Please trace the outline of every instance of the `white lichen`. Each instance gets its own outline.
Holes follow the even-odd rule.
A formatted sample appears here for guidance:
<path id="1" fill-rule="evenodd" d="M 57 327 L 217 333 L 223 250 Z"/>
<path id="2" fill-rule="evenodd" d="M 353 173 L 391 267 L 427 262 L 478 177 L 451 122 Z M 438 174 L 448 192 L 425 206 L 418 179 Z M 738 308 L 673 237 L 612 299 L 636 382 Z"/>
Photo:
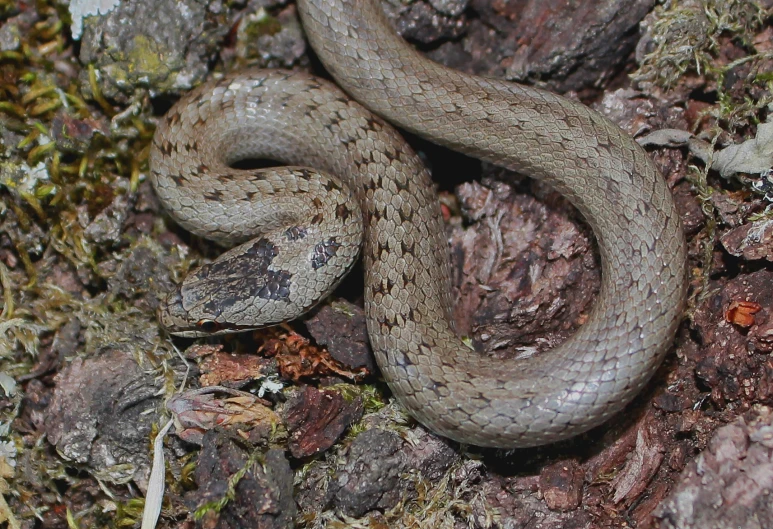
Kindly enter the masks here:
<path id="1" fill-rule="evenodd" d="M 72 18 L 71 34 L 74 40 L 79 40 L 82 34 L 83 28 L 83 22 L 85 18 L 89 16 L 104 15 L 108 13 L 118 6 L 121 0 L 70 0 L 69 10 Z"/>
<path id="2" fill-rule="evenodd" d="M 262 381 L 261 385 L 257 393 L 259 398 L 261 398 L 267 393 L 277 393 L 283 389 L 283 384 L 277 380 L 274 376 L 271 376 L 266 378 Z"/>

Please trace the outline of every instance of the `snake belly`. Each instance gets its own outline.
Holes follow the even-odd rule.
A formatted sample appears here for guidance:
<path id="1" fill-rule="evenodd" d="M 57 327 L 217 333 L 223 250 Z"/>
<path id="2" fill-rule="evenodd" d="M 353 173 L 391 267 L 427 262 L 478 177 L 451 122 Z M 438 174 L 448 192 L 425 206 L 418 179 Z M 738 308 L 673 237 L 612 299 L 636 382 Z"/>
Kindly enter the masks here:
<path id="1" fill-rule="evenodd" d="M 439 206 L 427 170 L 391 126 L 347 98 L 330 84 L 299 73 L 248 71 L 201 88 L 174 107 L 157 131 L 151 153 L 152 182 L 171 215 L 189 230 L 226 243 L 258 237 L 271 251 L 255 251 L 255 239 L 237 248 L 233 257 L 214 261 L 217 271 L 214 288 L 204 273 L 171 295 L 160 319 L 175 334 L 204 335 L 267 326 L 250 303 L 288 305 L 303 271 L 283 260 L 288 230 L 307 231 L 292 219 L 271 238 L 245 229 L 235 235 L 225 202 L 243 205 L 242 215 L 266 198 L 261 191 L 283 197 L 287 189 L 301 187 L 304 196 L 314 195 L 292 170 L 286 186 L 260 172 L 230 170 L 229 163 L 248 157 L 264 157 L 323 170 L 320 178 L 350 186 L 364 218 L 365 306 L 368 331 L 377 362 L 395 397 L 417 419 L 433 432 L 467 444 L 503 448 L 530 447 L 570 438 L 607 420 L 631 400 L 653 375 L 673 340 L 686 297 L 684 234 L 668 188 L 646 153 L 616 126 L 586 106 L 538 89 L 472 76 L 429 62 L 394 34 L 376 0 L 299 0 L 300 15 L 310 43 L 341 88 L 382 118 L 434 142 L 546 182 L 573 202 L 596 234 L 603 274 L 599 296 L 586 323 L 559 347 L 533 358 L 502 361 L 471 352 L 453 332 L 449 257 Z M 308 261 L 316 246 L 334 238 L 336 246 L 322 249 L 330 259 L 357 251 L 344 222 L 337 235 L 312 242 L 302 255 Z M 310 198 L 311 220 L 330 219 L 336 212 L 317 213 L 320 203 L 349 212 L 348 220 L 358 216 L 345 191 L 333 198 Z M 258 268 L 270 275 L 256 286 L 239 274 Z M 317 301 L 294 300 L 295 314 Z M 276 206 L 266 206 L 276 218 L 284 216 Z M 302 279 L 299 283 L 316 285 L 316 279 Z"/>

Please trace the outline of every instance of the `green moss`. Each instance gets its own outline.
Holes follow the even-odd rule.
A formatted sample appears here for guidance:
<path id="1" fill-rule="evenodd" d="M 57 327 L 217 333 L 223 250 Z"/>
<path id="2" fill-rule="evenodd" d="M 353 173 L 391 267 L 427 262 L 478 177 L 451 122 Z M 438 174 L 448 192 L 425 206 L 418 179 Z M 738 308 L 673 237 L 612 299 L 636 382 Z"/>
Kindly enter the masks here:
<path id="1" fill-rule="evenodd" d="M 748 48 L 753 36 L 764 22 L 765 12 L 756 2 L 747 0 L 693 0 L 680 2 L 672 1 L 656 8 L 649 29 L 653 50 L 645 56 L 638 71 L 632 75 L 633 80 L 651 82 L 665 88 L 672 87 L 684 75 L 689 73 L 715 75 L 727 69 L 727 66 L 716 66 L 722 38 L 729 38 Z"/>
<path id="2" fill-rule="evenodd" d="M 771 52 L 758 53 L 753 45 L 754 39 L 773 10 L 766 12 L 756 1 L 742 0 L 693 0 L 680 2 L 670 2 L 656 9 L 649 23 L 649 33 L 653 50 L 644 57 L 638 70 L 632 74 L 633 81 L 645 84 L 654 84 L 667 90 L 690 77 L 701 77 L 708 90 L 715 93 L 717 103 L 705 113 L 717 119 L 722 129 L 732 133 L 737 129 L 758 122 L 760 112 L 772 102 L 773 78 L 769 71 L 768 65 L 773 56 Z M 731 91 L 727 81 L 730 73 L 744 76 L 745 92 Z M 722 56 L 722 48 L 729 45 L 746 54 L 739 59 L 729 60 Z"/>
<path id="3" fill-rule="evenodd" d="M 257 10 L 255 14 L 246 17 L 243 30 L 250 41 L 256 40 L 261 36 L 278 34 L 282 29 L 281 22 L 276 18 L 272 16 L 262 7 Z"/>

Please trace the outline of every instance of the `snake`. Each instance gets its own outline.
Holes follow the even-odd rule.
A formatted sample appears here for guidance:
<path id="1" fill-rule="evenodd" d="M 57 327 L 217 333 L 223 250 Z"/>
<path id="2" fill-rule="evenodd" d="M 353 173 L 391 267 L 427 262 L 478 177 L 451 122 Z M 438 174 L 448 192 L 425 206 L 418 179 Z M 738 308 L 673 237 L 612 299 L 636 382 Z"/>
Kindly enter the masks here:
<path id="1" fill-rule="evenodd" d="M 543 90 L 506 81 L 469 75 L 431 62 L 396 34 L 377 0 L 297 0 L 307 39 L 336 84 L 300 71 L 245 70 L 205 83 L 178 101 L 157 126 L 150 152 L 150 180 L 169 215 L 183 228 L 233 249 L 191 273 L 160 305 L 159 322 L 174 335 L 197 337 L 261 328 L 304 314 L 341 281 L 361 251 L 364 271 L 364 304 L 369 339 L 379 368 L 394 397 L 415 419 L 437 434 L 465 444 L 510 449 L 554 443 L 590 430 L 622 410 L 647 384 L 673 343 L 686 299 L 686 242 L 670 189 L 647 153 L 618 126 L 583 104 Z M 561 345 L 537 355 L 502 360 L 473 350 L 457 335 L 453 321 L 448 242 L 439 203 L 429 171 L 394 126 L 456 151 L 545 182 L 572 202 L 592 229 L 597 243 L 603 282 L 585 323 Z"/>

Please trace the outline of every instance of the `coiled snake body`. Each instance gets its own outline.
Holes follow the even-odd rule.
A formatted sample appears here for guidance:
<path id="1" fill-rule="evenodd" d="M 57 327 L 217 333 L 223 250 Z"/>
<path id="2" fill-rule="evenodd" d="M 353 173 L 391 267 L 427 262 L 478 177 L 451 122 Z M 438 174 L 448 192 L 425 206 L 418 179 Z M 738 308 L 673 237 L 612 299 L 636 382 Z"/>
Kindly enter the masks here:
<path id="1" fill-rule="evenodd" d="M 469 444 L 509 448 L 539 445 L 571 437 L 603 422 L 633 398 L 655 371 L 674 336 L 685 297 L 685 243 L 669 190 L 645 152 L 616 126 L 583 105 L 537 89 L 463 74 L 427 61 L 393 33 L 375 0 L 298 0 L 303 23 L 314 49 L 343 90 L 385 119 L 440 144 L 545 181 L 570 199 L 591 225 L 598 240 L 603 276 L 600 295 L 586 324 L 561 346 L 537 357 L 503 362 L 470 351 L 455 335 L 450 317 L 449 260 L 441 215 L 427 170 L 395 131 L 330 84 L 301 73 L 253 70 L 202 86 L 176 105 L 158 128 L 151 153 L 152 182 L 171 215 L 186 229 L 224 243 L 246 242 L 189 276 L 161 310 L 160 321 L 174 333 L 195 336 L 262 327 L 300 314 L 317 302 L 315 297 L 336 285 L 358 251 L 364 230 L 365 298 L 369 337 L 379 365 L 395 396 L 420 422 L 441 435 Z M 248 158 L 268 158 L 321 171 L 300 168 L 232 169 L 233 162 Z"/>

